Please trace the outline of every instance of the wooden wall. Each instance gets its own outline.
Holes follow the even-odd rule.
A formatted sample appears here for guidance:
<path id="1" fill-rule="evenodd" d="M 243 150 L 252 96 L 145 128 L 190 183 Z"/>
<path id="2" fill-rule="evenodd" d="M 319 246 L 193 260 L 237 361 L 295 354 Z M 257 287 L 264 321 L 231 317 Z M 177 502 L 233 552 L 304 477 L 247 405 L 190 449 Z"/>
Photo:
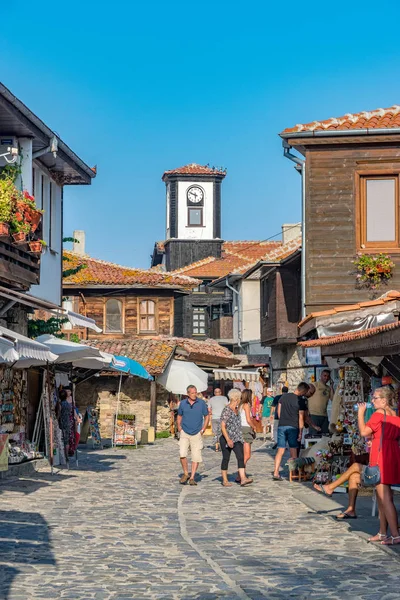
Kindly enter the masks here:
<path id="1" fill-rule="evenodd" d="M 298 323 L 301 318 L 300 272 L 300 256 L 297 256 L 291 263 L 268 272 L 261 279 L 261 299 L 260 303 L 261 309 L 261 342 L 263 346 L 286 343 L 294 343 L 298 336 Z"/>
<path id="2" fill-rule="evenodd" d="M 353 260 L 358 250 L 356 246 L 356 172 L 362 171 L 364 175 L 369 172 L 389 169 L 394 173 L 400 173 L 400 144 L 385 145 L 383 141 L 378 144 L 353 144 L 344 146 L 343 142 L 324 146 L 308 147 L 306 151 L 306 306 L 307 314 L 342 304 L 350 304 L 370 299 L 368 290 L 356 290 Z M 394 276 L 387 287 L 382 287 L 379 295 L 390 289 L 400 289 L 400 254 L 389 253 L 397 266 L 394 272 Z"/>
<path id="3" fill-rule="evenodd" d="M 89 339 L 98 339 L 111 337 L 116 339 L 140 335 L 146 337 L 157 334 L 164 335 L 174 335 L 174 296 L 172 291 L 156 291 L 143 290 L 143 294 L 138 290 L 130 291 L 129 294 L 124 290 L 119 293 L 106 293 L 100 290 L 99 292 L 87 291 L 84 292 L 84 298 L 80 297 L 76 309 L 79 313 L 95 320 L 96 324 L 103 330 L 101 334 L 88 330 Z M 114 298 L 123 302 L 123 315 L 124 329 L 123 333 L 104 333 L 104 314 L 105 303 L 109 298 Z M 147 333 L 140 332 L 138 319 L 139 303 L 143 299 L 150 299 L 154 301 L 156 305 L 156 331 Z M 64 295 L 73 296 L 73 290 L 64 290 Z"/>

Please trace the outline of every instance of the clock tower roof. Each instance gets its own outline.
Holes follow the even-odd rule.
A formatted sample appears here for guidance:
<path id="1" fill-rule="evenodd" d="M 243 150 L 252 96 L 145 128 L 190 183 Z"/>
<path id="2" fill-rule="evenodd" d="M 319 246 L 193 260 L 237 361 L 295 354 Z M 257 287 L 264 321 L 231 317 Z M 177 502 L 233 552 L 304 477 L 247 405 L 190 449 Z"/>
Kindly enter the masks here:
<path id="1" fill-rule="evenodd" d="M 226 176 L 227 170 L 220 167 L 211 167 L 208 165 L 203 166 L 196 163 L 192 163 L 182 167 L 172 170 L 165 171 L 162 178 L 165 182 L 165 179 L 172 175 L 189 175 L 198 177 L 199 176 L 217 176 L 222 179 Z"/>

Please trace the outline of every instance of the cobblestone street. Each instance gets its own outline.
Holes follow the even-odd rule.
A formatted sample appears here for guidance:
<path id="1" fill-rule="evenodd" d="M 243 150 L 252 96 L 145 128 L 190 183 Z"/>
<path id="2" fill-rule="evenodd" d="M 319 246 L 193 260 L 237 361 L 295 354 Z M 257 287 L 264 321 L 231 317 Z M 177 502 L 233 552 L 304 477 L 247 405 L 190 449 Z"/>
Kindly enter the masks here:
<path id="1" fill-rule="evenodd" d="M 388 600 L 398 598 L 399 566 L 397 555 L 368 544 L 344 525 L 309 509 L 293 495 L 294 486 L 284 482 L 271 482 L 270 475 L 272 460 L 268 452 L 262 450 L 255 453 L 249 470 L 255 478 L 255 486 L 223 488 L 219 482 L 219 455 L 206 449 L 202 480 L 196 488 L 180 486 L 178 482 L 179 466 L 177 444 L 172 440 L 162 440 L 154 446 L 132 451 L 108 450 L 80 453 L 79 469 L 51 476 L 46 470 L 24 480 L 5 480 L 0 483 L 1 504 L 1 599 L 13 600 L 70 598 L 85 599 L 207 599 L 218 598 L 267 599 L 311 598 Z"/>

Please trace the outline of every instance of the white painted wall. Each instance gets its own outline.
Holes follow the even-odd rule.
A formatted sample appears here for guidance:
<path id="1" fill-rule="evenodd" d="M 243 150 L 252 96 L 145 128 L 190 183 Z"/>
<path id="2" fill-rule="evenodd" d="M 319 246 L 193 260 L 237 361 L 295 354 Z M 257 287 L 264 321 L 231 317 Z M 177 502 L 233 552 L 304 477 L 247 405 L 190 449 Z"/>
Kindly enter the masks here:
<path id="1" fill-rule="evenodd" d="M 166 190 L 166 236 L 165 238 L 166 240 L 170 238 L 170 183 L 167 183 Z"/>
<path id="2" fill-rule="evenodd" d="M 241 296 L 240 304 L 242 312 L 241 325 L 242 333 L 241 337 L 243 342 L 260 340 L 260 280 L 255 280 L 246 279 L 242 281 L 240 292 Z"/>
<path id="3" fill-rule="evenodd" d="M 34 176 L 35 190 L 30 190 L 25 187 L 29 191 L 34 194 L 37 206 L 45 211 L 43 215 L 43 239 L 47 245 L 41 257 L 41 266 L 40 285 L 31 286 L 30 294 L 61 306 L 62 265 L 62 188 L 49 178 L 47 174 L 38 167 L 34 166 L 35 171 Z"/>
<path id="4" fill-rule="evenodd" d="M 209 240 L 213 239 L 213 227 L 214 223 L 213 204 L 213 182 L 185 181 L 178 181 L 178 228 L 177 235 L 179 239 L 199 239 Z M 188 218 L 187 191 L 192 185 L 197 185 L 203 189 L 205 193 L 204 197 L 203 216 L 204 227 L 188 227 L 187 222 Z"/>

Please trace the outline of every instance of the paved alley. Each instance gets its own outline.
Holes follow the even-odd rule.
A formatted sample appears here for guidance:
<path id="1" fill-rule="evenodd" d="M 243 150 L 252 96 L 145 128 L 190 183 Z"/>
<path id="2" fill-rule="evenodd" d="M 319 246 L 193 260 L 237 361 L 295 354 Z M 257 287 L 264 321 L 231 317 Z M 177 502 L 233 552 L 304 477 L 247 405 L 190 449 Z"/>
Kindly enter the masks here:
<path id="1" fill-rule="evenodd" d="M 178 484 L 179 465 L 177 444 L 172 440 L 161 440 L 155 446 L 134 450 L 111 450 L 81 452 L 79 469 L 51 476 L 46 470 L 24 480 L 0 481 L 1 514 L 0 525 L 0 598 L 9 600 L 46 599 L 169 599 L 173 600 L 228 598 L 281 600 L 292 598 L 387 600 L 397 598 L 400 566 L 396 554 L 368 544 L 344 525 L 309 509 L 293 495 L 294 486 L 284 482 L 271 482 L 270 475 L 272 461 L 268 452 L 261 450 L 254 454 L 250 470 L 257 483 L 247 488 L 222 488 L 219 482 L 219 455 L 206 449 L 203 478 L 196 489 Z"/>

